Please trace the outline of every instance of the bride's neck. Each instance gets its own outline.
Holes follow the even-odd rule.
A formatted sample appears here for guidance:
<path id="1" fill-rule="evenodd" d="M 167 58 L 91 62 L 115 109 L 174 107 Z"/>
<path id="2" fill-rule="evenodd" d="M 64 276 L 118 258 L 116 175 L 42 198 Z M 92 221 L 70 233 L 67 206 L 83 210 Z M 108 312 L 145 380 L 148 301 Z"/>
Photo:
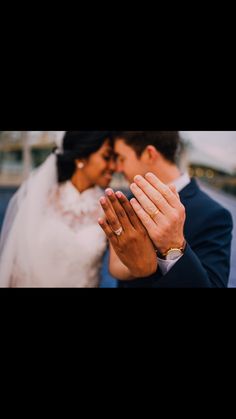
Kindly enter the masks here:
<path id="1" fill-rule="evenodd" d="M 81 193 L 93 187 L 89 181 L 82 176 L 74 175 L 71 180 L 72 183 L 75 188 Z"/>

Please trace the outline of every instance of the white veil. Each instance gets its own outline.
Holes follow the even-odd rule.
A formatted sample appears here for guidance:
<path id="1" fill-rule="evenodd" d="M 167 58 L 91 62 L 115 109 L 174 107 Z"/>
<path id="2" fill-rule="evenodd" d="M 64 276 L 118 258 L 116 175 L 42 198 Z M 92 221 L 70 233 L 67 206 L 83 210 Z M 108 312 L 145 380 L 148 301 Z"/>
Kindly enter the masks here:
<path id="1" fill-rule="evenodd" d="M 33 244 L 40 225 L 40 221 L 44 215 L 45 207 L 47 203 L 48 195 L 52 187 L 57 184 L 56 155 L 52 153 L 43 164 L 31 174 L 28 180 L 23 183 L 11 200 L 7 210 L 3 225 L 0 241 L 0 287 L 10 287 L 12 275 L 14 268 L 14 264 L 17 259 L 17 268 L 28 278 L 32 277 L 33 267 L 37 266 L 37 251 L 35 251 Z M 59 147 L 59 153 L 62 146 L 62 135 L 58 136 L 56 143 Z"/>

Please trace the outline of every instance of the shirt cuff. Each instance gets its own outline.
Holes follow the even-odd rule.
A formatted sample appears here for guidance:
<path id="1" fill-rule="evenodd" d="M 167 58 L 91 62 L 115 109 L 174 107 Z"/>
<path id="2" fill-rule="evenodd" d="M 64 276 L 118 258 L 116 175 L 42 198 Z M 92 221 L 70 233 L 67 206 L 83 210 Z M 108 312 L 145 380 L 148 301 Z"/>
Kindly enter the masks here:
<path id="1" fill-rule="evenodd" d="M 181 256 L 174 260 L 173 261 L 165 260 L 158 258 L 158 261 L 159 267 L 163 275 L 163 276 L 167 274 L 174 266 L 182 257 L 184 255 L 181 255 Z"/>

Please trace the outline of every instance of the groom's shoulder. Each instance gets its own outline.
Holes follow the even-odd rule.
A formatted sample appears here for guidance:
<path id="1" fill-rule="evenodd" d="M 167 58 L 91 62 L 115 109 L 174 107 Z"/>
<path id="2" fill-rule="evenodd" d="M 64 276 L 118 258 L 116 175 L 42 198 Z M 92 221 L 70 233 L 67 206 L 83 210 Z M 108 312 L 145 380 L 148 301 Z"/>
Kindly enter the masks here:
<path id="1" fill-rule="evenodd" d="M 183 199 L 187 212 L 195 214 L 197 219 L 203 218 L 214 221 L 215 220 L 220 219 L 228 224 L 232 224 L 232 216 L 230 212 L 219 202 L 211 197 L 195 180 L 192 180 L 189 190 L 192 190 L 193 194 L 188 196 Z"/>

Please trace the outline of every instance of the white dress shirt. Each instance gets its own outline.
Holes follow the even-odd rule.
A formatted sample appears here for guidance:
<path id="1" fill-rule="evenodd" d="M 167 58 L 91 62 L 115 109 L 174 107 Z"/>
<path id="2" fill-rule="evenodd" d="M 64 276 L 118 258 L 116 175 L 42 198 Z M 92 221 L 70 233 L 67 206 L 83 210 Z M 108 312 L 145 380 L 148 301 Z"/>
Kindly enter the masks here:
<path id="1" fill-rule="evenodd" d="M 158 261 L 160 269 L 163 275 L 166 275 L 180 259 L 183 255 L 180 256 L 180 257 L 172 261 L 169 261 L 158 258 Z M 171 183 L 175 185 L 178 193 L 182 191 L 191 181 L 189 176 L 187 172 L 186 172 L 173 182 Z"/>

